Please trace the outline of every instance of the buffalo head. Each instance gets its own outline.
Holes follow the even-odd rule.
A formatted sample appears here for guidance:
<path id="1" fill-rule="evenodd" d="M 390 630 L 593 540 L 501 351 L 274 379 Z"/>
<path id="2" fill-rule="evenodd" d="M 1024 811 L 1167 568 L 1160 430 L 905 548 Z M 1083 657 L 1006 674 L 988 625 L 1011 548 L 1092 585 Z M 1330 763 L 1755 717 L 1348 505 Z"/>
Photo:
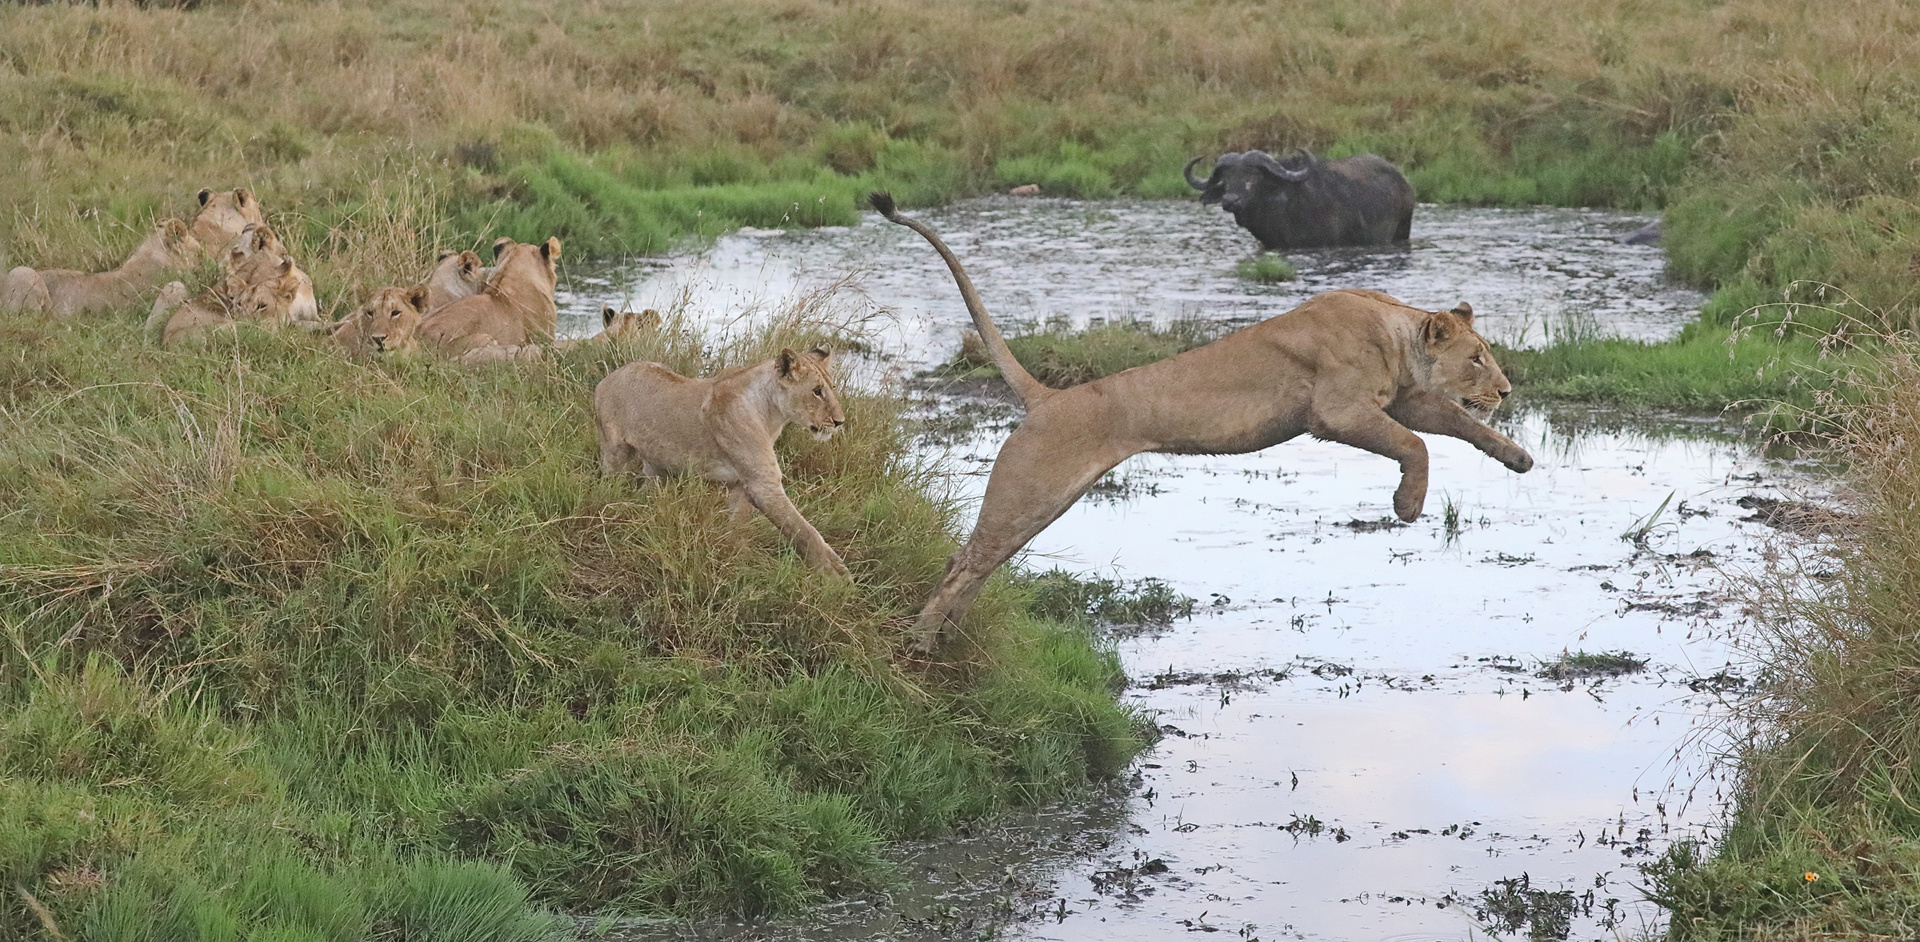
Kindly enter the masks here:
<path id="1" fill-rule="evenodd" d="M 1188 163 L 1183 171 L 1187 181 L 1193 188 L 1200 191 L 1202 204 L 1220 204 L 1227 212 L 1237 212 L 1252 201 L 1256 194 L 1275 189 L 1278 184 L 1298 184 L 1313 174 L 1317 160 L 1304 151 L 1290 156 L 1283 162 L 1262 151 L 1252 150 L 1244 153 L 1225 153 L 1215 160 L 1211 176 L 1204 182 L 1193 175 L 1193 167 L 1204 157 L 1196 157 Z"/>

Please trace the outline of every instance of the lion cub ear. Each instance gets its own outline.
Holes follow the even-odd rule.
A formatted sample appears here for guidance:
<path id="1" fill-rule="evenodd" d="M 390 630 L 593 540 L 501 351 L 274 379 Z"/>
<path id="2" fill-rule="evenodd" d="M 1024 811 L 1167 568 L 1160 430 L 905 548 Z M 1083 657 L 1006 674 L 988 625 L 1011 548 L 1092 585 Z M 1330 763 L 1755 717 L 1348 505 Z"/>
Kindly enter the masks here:
<path id="1" fill-rule="evenodd" d="M 407 295 L 407 301 L 414 309 L 423 314 L 427 313 L 430 293 L 428 287 L 424 285 L 420 285 L 413 288 Z"/>
<path id="2" fill-rule="evenodd" d="M 603 304 L 603 308 L 601 314 L 603 325 L 603 329 L 610 329 L 618 313 L 611 305 Z"/>
<path id="3" fill-rule="evenodd" d="M 517 243 L 512 238 L 503 236 L 497 239 L 493 244 L 493 257 L 497 262 L 506 248 Z"/>
<path id="4" fill-rule="evenodd" d="M 550 237 L 541 247 L 543 258 L 550 260 L 558 260 L 561 256 L 561 245 L 560 240 L 556 237 Z"/>
<path id="5" fill-rule="evenodd" d="M 1471 327 L 1474 319 L 1474 313 L 1470 304 L 1462 300 L 1450 311 L 1465 322 L 1467 326 Z"/>
<path id="6" fill-rule="evenodd" d="M 790 378 L 797 363 L 798 354 L 790 348 L 783 348 L 777 358 L 777 367 L 779 375 L 783 378 Z"/>

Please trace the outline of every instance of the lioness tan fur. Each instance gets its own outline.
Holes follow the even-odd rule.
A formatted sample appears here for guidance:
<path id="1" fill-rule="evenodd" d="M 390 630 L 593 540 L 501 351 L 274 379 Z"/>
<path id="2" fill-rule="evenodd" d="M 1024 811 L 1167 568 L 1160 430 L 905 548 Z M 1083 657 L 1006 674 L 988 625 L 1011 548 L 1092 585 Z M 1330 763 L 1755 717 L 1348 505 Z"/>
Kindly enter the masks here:
<path id="1" fill-rule="evenodd" d="M 1015 360 L 958 260 L 929 227 L 897 214 L 890 195 L 873 194 L 873 204 L 884 216 L 921 234 L 946 261 L 992 359 L 1027 406 L 1027 416 L 1005 442 L 996 458 L 975 528 L 942 577 L 919 617 L 912 647 L 930 652 L 948 626 L 959 624 L 990 574 L 1059 516 L 1108 470 L 1137 453 L 1234 454 L 1257 451 L 1307 433 L 1395 459 L 1403 475 L 1393 497 L 1396 514 L 1408 522 L 1420 516 L 1428 484 L 1428 451 L 1416 431 L 1459 437 L 1518 473 L 1534 464 L 1526 450 L 1481 422 L 1512 389 L 1473 325 L 1471 308 L 1463 303 L 1452 311 L 1424 312 L 1376 291 L 1344 290 L 1318 295 L 1297 308 L 1185 353 L 1067 389 L 1047 388 Z"/>
<path id="2" fill-rule="evenodd" d="M 478 254 L 470 250 L 457 252 L 447 251 L 441 253 L 434 269 L 422 285 L 428 291 L 425 311 L 433 311 L 460 299 L 474 295 L 483 288 L 487 280 L 487 272 Z"/>
<path id="3" fill-rule="evenodd" d="M 428 303 L 429 288 L 424 285 L 408 289 L 390 287 L 381 290 L 360 307 L 337 323 L 331 333 L 332 340 L 351 356 L 365 358 L 384 354 L 401 355 L 413 353 L 419 347 L 415 335 Z"/>
<path id="4" fill-rule="evenodd" d="M 0 311 L 40 313 L 62 318 L 127 306 L 140 300 L 170 271 L 192 267 L 202 254 L 202 247 L 183 221 L 170 219 L 157 223 L 124 263 L 109 272 L 93 273 L 57 269 L 39 270 L 23 266 L 12 269 L 0 283 Z"/>
<path id="5" fill-rule="evenodd" d="M 844 562 L 788 499 L 773 444 L 788 423 L 804 424 L 818 441 L 828 439 L 845 424 L 845 416 L 830 377 L 830 351 L 817 348 L 803 355 L 786 348 L 775 358 L 753 366 L 732 368 L 706 379 L 687 378 L 656 362 L 635 362 L 614 371 L 596 386 L 594 401 L 602 474 L 637 473 L 646 477 L 692 475 L 723 485 L 736 521 L 755 508 L 768 517 L 812 567 L 850 577 Z"/>
<path id="6" fill-rule="evenodd" d="M 272 331 L 295 324 L 294 312 L 302 296 L 311 299 L 311 282 L 304 282 L 291 259 L 283 259 L 272 275 L 231 294 L 216 288 L 189 302 L 183 285 L 179 282 L 169 283 L 156 301 L 146 324 L 149 333 L 159 333 L 162 346 L 172 346 L 190 339 L 196 339 L 216 330 L 230 329 L 241 323 L 250 323 Z"/>
<path id="7" fill-rule="evenodd" d="M 535 348 L 531 356 L 538 356 L 538 345 L 551 343 L 558 322 L 554 296 L 561 245 L 556 237 L 538 245 L 521 244 L 505 237 L 495 242 L 496 270 L 480 292 L 429 312 L 418 332 L 424 346 L 443 354 L 469 361 L 491 358 L 518 359 L 522 348 Z M 501 348 L 511 355 L 490 357 L 488 348 Z"/>
<path id="8" fill-rule="evenodd" d="M 228 250 L 227 271 L 218 291 L 227 298 L 239 298 L 257 285 L 280 278 L 282 263 L 291 261 L 290 252 L 269 225 L 249 223 Z M 290 324 L 309 330 L 327 329 L 332 326 L 321 321 L 311 277 L 295 263 L 290 271 L 298 286 L 296 296 L 289 312 Z"/>
<path id="9" fill-rule="evenodd" d="M 610 305 L 604 305 L 601 314 L 604 329 L 587 338 L 556 341 L 553 346 L 557 349 L 564 350 L 575 348 L 583 344 L 600 344 L 631 341 L 659 329 L 662 321 L 661 315 L 655 310 L 650 308 L 638 312 L 618 310 Z"/>
<path id="10" fill-rule="evenodd" d="M 199 207 L 192 224 L 192 233 L 211 257 L 223 252 L 238 238 L 249 224 L 262 225 L 266 223 L 260 204 L 249 189 L 240 188 L 230 191 L 219 192 L 203 188 L 198 194 Z"/>

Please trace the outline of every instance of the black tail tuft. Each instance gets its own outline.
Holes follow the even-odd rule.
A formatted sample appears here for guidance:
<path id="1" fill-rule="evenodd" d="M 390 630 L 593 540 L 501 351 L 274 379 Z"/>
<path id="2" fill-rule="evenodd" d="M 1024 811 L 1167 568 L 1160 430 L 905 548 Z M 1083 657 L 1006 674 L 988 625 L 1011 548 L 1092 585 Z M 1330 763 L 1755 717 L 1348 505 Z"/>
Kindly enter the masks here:
<path id="1" fill-rule="evenodd" d="M 895 218 L 897 214 L 896 202 L 889 192 L 883 191 L 874 191 L 869 196 L 869 201 L 873 208 L 885 217 L 891 220 Z"/>

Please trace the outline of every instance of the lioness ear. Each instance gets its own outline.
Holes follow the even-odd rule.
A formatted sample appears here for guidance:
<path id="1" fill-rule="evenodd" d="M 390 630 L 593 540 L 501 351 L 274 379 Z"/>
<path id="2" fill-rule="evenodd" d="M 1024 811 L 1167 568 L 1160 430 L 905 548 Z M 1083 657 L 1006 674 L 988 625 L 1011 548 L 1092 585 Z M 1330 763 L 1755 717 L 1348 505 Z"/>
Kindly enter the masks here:
<path id="1" fill-rule="evenodd" d="M 283 277 L 289 275 L 292 271 L 294 267 L 294 261 L 290 256 L 282 259 L 278 267 L 278 273 Z"/>
<path id="2" fill-rule="evenodd" d="M 198 194 L 198 203 L 203 206 L 207 204 L 211 196 L 211 189 L 202 189 Z"/>
<path id="3" fill-rule="evenodd" d="M 443 262 L 447 258 L 455 254 L 452 250 L 443 250 L 438 253 L 436 260 L 436 264 Z"/>
<path id="4" fill-rule="evenodd" d="M 1453 336 L 1455 319 L 1451 312 L 1440 312 L 1429 315 L 1426 319 L 1424 329 L 1424 338 L 1429 345 L 1443 343 Z"/>
<path id="5" fill-rule="evenodd" d="M 238 204 L 244 207 L 254 200 L 253 195 L 249 189 L 244 188 L 236 188 L 233 192 Z"/>
<path id="6" fill-rule="evenodd" d="M 824 345 L 817 345 L 809 351 L 809 354 L 816 359 L 825 362 L 831 358 L 832 351 Z"/>
<path id="7" fill-rule="evenodd" d="M 499 237 L 493 244 L 493 258 L 498 261 L 505 248 L 514 244 L 514 240 L 509 237 Z"/>
<path id="8" fill-rule="evenodd" d="M 791 348 L 783 348 L 777 358 L 777 368 L 780 376 L 784 378 L 793 376 L 793 369 L 796 364 L 798 355 Z"/>
<path id="9" fill-rule="evenodd" d="M 561 255 L 561 244 L 557 237 L 551 237 L 546 242 L 542 244 L 542 253 L 544 259 L 551 260 L 557 260 Z"/>
<path id="10" fill-rule="evenodd" d="M 610 328 L 618 313 L 612 306 L 603 304 L 603 309 L 601 313 L 603 324 L 603 328 Z"/>
<path id="11" fill-rule="evenodd" d="M 1474 317 L 1473 309 L 1469 303 L 1462 301 L 1452 309 L 1452 313 L 1456 315 L 1470 327 L 1472 326 Z"/>
<path id="12" fill-rule="evenodd" d="M 470 275 L 479 271 L 484 267 L 479 255 L 471 251 L 461 252 L 462 257 L 461 266 L 463 271 Z"/>
<path id="13" fill-rule="evenodd" d="M 422 285 L 412 289 L 407 296 L 407 300 L 410 305 L 422 314 L 426 313 L 429 300 L 429 290 L 426 286 Z"/>

